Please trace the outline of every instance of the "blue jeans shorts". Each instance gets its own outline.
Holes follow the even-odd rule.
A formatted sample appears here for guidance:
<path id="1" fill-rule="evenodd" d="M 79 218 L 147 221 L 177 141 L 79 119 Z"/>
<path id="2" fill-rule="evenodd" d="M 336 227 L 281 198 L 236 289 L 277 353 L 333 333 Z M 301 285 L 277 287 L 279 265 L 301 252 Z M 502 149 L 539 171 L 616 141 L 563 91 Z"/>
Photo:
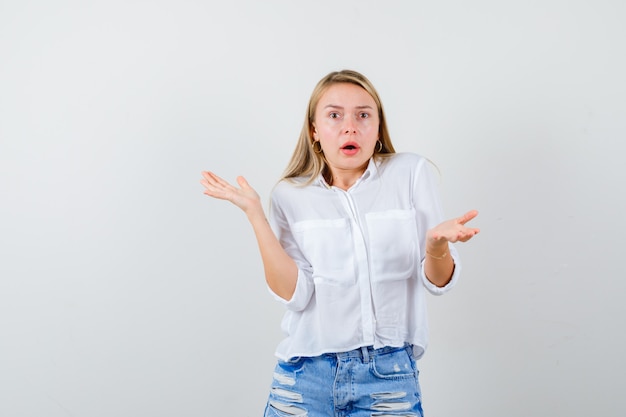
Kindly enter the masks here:
<path id="1" fill-rule="evenodd" d="M 418 372 L 411 345 L 400 347 L 385 347 L 378 349 L 365 347 L 346 352 L 325 354 L 315 357 L 300 357 L 285 361 L 279 360 L 275 369 L 271 389 L 264 416 L 271 417 L 422 417 L 421 394 L 418 379 Z"/>

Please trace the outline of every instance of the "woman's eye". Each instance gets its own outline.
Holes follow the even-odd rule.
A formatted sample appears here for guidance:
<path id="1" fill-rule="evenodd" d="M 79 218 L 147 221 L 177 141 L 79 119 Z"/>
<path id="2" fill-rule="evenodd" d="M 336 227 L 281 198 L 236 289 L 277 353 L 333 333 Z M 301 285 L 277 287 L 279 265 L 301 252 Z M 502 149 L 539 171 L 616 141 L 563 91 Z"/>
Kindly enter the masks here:
<path id="1" fill-rule="evenodd" d="M 359 114 L 359 117 L 364 118 L 368 118 L 369 116 L 369 114 L 364 112 L 363 112 Z"/>
<path id="2" fill-rule="evenodd" d="M 334 119 L 339 118 L 339 113 L 335 112 L 331 112 L 329 115 L 330 118 Z"/>

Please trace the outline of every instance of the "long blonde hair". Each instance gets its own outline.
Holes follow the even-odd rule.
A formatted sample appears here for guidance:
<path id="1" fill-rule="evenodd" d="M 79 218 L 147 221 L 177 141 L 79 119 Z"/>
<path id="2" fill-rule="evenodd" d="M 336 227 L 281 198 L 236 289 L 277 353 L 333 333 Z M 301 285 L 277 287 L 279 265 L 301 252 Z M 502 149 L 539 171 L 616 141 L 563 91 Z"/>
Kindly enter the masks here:
<path id="1" fill-rule="evenodd" d="M 340 83 L 348 83 L 356 85 L 367 91 L 376 103 L 379 117 L 379 137 L 382 147 L 378 146 L 374 153 L 374 157 L 383 157 L 396 153 L 389 135 L 382 103 L 378 94 L 371 82 L 364 75 L 352 70 L 343 70 L 330 73 L 320 80 L 314 89 L 309 101 L 303 126 L 295 149 L 282 178 L 287 180 L 303 176 L 305 180 L 302 185 L 310 184 L 321 172 L 328 183 L 330 180 L 330 170 L 322 151 L 318 153 L 313 150 L 313 123 L 315 119 L 315 111 L 320 98 L 330 86 Z"/>

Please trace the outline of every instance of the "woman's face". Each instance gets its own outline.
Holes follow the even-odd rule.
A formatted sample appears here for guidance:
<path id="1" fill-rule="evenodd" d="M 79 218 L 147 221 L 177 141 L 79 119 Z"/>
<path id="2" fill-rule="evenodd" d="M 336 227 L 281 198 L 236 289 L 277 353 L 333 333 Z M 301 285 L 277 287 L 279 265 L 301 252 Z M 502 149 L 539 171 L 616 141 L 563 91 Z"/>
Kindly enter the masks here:
<path id="1" fill-rule="evenodd" d="M 366 168 L 370 158 L 373 154 L 378 139 L 379 129 L 378 109 L 374 100 L 366 90 L 354 84 L 348 83 L 338 83 L 330 86 L 323 94 L 317 104 L 313 126 L 313 138 L 319 141 L 333 176 L 339 175 L 343 172 L 362 174 Z"/>

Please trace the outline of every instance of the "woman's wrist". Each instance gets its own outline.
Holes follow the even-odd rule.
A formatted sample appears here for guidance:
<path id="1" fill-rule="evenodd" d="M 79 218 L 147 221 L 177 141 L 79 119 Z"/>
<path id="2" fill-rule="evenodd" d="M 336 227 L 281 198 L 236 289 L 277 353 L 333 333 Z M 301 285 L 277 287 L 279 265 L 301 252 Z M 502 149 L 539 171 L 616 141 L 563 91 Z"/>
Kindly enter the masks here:
<path id="1" fill-rule="evenodd" d="M 449 247 L 446 241 L 445 244 L 439 245 L 427 245 L 426 250 L 426 254 L 430 257 L 437 260 L 442 260 L 446 259 L 449 255 Z"/>
<path id="2" fill-rule="evenodd" d="M 250 222 L 254 224 L 256 222 L 267 222 L 266 215 L 262 205 L 259 203 L 248 207 L 244 212 Z"/>
<path id="3" fill-rule="evenodd" d="M 449 253 L 447 250 L 442 253 L 443 254 L 437 255 L 427 250 L 426 253 L 428 255 L 432 258 L 438 260 L 443 260 L 447 258 Z"/>

